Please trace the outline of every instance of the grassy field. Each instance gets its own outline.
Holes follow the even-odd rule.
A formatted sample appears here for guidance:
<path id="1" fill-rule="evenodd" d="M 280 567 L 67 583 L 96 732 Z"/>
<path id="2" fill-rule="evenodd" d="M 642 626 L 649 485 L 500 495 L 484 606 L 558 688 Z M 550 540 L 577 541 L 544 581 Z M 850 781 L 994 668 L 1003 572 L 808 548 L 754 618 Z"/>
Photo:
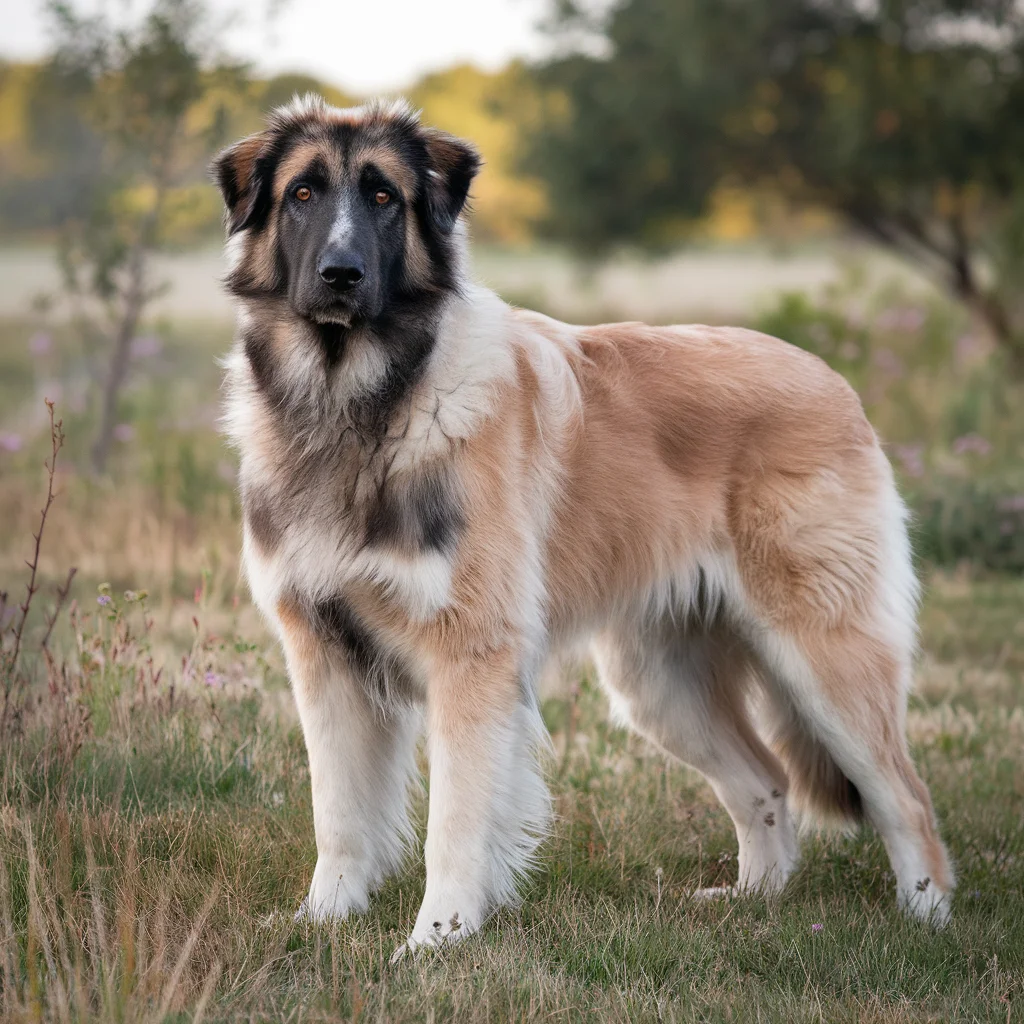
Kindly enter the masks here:
<path id="1" fill-rule="evenodd" d="M 733 827 L 702 779 L 605 723 L 605 702 L 584 670 L 547 690 L 542 707 L 554 741 L 548 769 L 558 817 L 517 910 L 504 910 L 472 941 L 430 957 L 388 966 L 389 955 L 411 928 L 424 884 L 421 849 L 411 850 L 405 871 L 386 885 L 365 917 L 327 928 L 291 922 L 315 866 L 308 769 L 282 663 L 239 583 L 233 461 L 215 433 L 218 371 L 213 358 L 229 344 L 229 325 L 180 319 L 155 320 L 139 342 L 112 471 L 100 480 L 84 471 L 91 430 L 97 342 L 68 324 L 0 319 L 0 575 L 3 684 L 19 699 L 0 736 L 0 1019 L 16 1021 L 500 1021 L 1024 1021 L 1024 578 L 969 563 L 923 566 L 922 652 L 910 717 L 911 741 L 960 875 L 952 923 L 941 933 L 899 917 L 887 861 L 876 835 L 806 836 L 803 865 L 779 899 L 694 903 L 691 890 L 735 880 Z M 909 488 L 999 482 L 1017 503 L 1024 413 L 953 312 L 910 308 L 905 297 L 889 295 L 844 312 L 782 302 L 770 327 L 830 352 L 859 388 Z M 66 432 L 18 672 L 9 661 L 48 477 L 40 467 L 50 448 L 44 396 L 55 399 Z M 1012 566 L 1016 505 L 995 505 L 989 519 L 968 523 L 979 545 Z M 71 566 L 78 569 L 44 648 L 48 622 Z M 936 518 L 940 528 L 959 529 L 959 505 Z M 415 801 L 422 842 L 426 796 Z"/>
<path id="2" fill-rule="evenodd" d="M 732 824 L 698 776 L 666 763 L 628 735 L 605 724 L 603 701 L 585 674 L 568 694 L 550 695 L 543 706 L 556 748 L 549 767 L 558 819 L 519 909 L 500 913 L 480 936 L 441 954 L 388 967 L 389 954 L 411 927 L 425 878 L 415 850 L 403 874 L 386 885 L 365 917 L 330 928 L 291 923 L 315 864 L 309 786 L 303 746 L 278 663 L 242 636 L 208 633 L 203 594 L 195 602 L 194 642 L 183 660 L 155 679 L 151 619 L 142 602 L 112 595 L 109 603 L 75 611 L 75 678 L 53 692 L 22 738 L 4 748 L 0 821 L 0 960 L 3 1011 L 10 1020 L 645 1020 L 1012 1021 L 1024 1007 L 1024 582 L 932 577 L 923 616 L 925 651 L 910 719 L 910 734 L 958 867 L 959 883 L 952 924 L 940 933 L 899 916 L 885 854 L 875 835 L 806 837 L 803 865 L 779 900 L 696 903 L 687 893 L 736 878 Z M 425 798 L 416 800 L 422 840 Z"/>

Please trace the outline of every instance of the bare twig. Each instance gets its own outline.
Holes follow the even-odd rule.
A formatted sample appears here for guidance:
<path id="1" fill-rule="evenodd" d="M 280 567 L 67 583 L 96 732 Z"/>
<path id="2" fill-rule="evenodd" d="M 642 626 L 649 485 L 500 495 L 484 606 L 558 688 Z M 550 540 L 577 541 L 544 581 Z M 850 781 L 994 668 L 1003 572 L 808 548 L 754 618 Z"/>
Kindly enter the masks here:
<path id="1" fill-rule="evenodd" d="M 13 644 L 9 655 L 5 658 L 3 686 L 3 709 L 0 715 L 0 726 L 6 727 L 11 710 L 11 697 L 17 675 L 17 668 L 26 624 L 34 596 L 38 589 L 38 571 L 42 539 L 48 515 L 54 499 L 55 468 L 58 454 L 63 445 L 65 438 L 62 428 L 62 420 L 55 420 L 53 402 L 47 398 L 46 403 L 49 412 L 51 440 L 51 458 L 43 464 L 47 470 L 47 491 L 45 503 L 41 510 L 38 531 L 33 535 L 34 549 L 32 560 L 26 563 L 30 571 L 24 602 L 18 606 L 20 614 L 13 631 Z"/>
<path id="2" fill-rule="evenodd" d="M 61 610 L 68 597 L 73 579 L 77 572 L 77 567 L 72 567 L 63 586 L 57 589 L 57 600 L 52 612 L 47 618 L 47 628 L 40 645 L 41 649 L 48 650 L 48 643 Z"/>

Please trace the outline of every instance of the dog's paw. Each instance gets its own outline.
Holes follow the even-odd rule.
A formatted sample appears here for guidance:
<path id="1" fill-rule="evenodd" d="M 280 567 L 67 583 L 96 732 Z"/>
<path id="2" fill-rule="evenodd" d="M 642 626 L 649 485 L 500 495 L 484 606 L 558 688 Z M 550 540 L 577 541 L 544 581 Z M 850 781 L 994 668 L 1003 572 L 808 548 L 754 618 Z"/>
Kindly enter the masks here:
<path id="1" fill-rule="evenodd" d="M 453 946 L 477 930 L 479 926 L 460 919 L 458 912 L 454 912 L 447 920 L 433 920 L 424 925 L 418 920 L 410 937 L 398 947 L 391 956 L 390 963 L 395 964 L 407 956 L 412 956 L 427 952 L 438 951 Z"/>
<path id="2" fill-rule="evenodd" d="M 349 915 L 365 912 L 368 908 L 370 895 L 360 873 L 347 864 L 333 863 L 320 859 L 317 864 L 308 894 L 302 901 L 294 916 L 296 922 L 320 923 L 345 920 Z"/>
<path id="3" fill-rule="evenodd" d="M 900 903 L 905 912 L 918 919 L 939 928 L 944 927 L 949 921 L 951 915 L 952 893 L 937 886 L 927 877 L 917 881 L 912 891 L 900 893 Z"/>

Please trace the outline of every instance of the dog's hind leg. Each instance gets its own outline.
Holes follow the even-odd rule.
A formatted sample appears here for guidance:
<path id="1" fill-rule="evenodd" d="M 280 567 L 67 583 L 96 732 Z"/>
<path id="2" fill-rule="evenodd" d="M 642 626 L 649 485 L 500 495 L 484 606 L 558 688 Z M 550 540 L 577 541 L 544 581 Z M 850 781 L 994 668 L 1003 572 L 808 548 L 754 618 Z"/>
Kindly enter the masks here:
<path id="1" fill-rule="evenodd" d="M 748 638 L 763 662 L 768 692 L 779 718 L 775 745 L 790 775 L 792 795 L 811 810 L 854 819 L 861 813 L 877 828 L 885 842 L 896 877 L 899 902 L 916 916 L 942 923 L 949 915 L 954 873 L 937 831 L 930 797 L 910 758 L 905 737 L 906 710 L 916 641 L 916 580 L 913 573 L 903 507 L 895 491 L 890 468 L 877 448 L 847 453 L 843 476 L 825 472 L 772 481 L 760 479 L 750 500 L 761 513 L 740 527 L 740 570 L 747 596 Z"/>
<path id="2" fill-rule="evenodd" d="M 854 819 L 861 813 L 881 832 L 896 876 L 899 902 L 914 915 L 941 924 L 949 917 L 953 871 L 937 830 L 929 793 L 909 757 L 904 732 L 906 694 L 910 668 L 910 656 L 875 633 L 851 625 L 841 629 L 802 631 L 796 635 L 770 630 L 761 633 L 759 644 L 777 696 L 776 705 L 786 710 L 781 718 L 778 750 L 793 779 L 795 792 L 810 811 L 836 812 Z"/>
<path id="3" fill-rule="evenodd" d="M 752 668 L 745 650 L 724 631 L 687 633 L 668 616 L 630 628 L 623 626 L 601 634 L 592 647 L 601 682 L 608 693 L 614 714 L 668 754 L 696 768 L 706 777 L 735 824 L 739 847 L 738 889 L 771 892 L 782 888 L 798 860 L 797 838 L 786 805 L 787 780 L 781 765 L 752 730 L 744 702 Z M 705 890 L 701 895 L 726 890 Z"/>

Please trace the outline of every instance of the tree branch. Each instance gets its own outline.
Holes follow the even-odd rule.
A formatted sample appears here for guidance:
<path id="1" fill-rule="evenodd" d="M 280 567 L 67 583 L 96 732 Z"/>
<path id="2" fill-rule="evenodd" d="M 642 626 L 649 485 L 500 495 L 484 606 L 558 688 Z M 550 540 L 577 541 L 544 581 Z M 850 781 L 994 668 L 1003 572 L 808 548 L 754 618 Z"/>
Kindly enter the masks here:
<path id="1" fill-rule="evenodd" d="M 73 579 L 77 572 L 77 567 L 72 567 L 69 571 L 64 585 L 57 590 L 57 601 L 51 614 L 47 618 L 47 628 L 40 645 L 41 649 L 48 651 L 49 640 L 61 610 L 69 595 Z"/>

